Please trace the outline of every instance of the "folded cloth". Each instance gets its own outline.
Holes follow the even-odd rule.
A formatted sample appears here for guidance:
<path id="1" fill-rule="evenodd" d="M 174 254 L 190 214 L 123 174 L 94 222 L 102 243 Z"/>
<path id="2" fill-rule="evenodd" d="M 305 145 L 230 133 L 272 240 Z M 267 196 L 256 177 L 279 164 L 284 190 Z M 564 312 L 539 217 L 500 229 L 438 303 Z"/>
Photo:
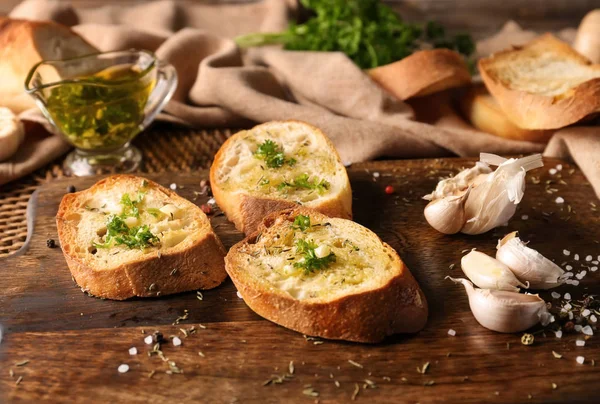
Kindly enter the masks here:
<path id="1" fill-rule="evenodd" d="M 231 38 L 242 33 L 258 31 L 282 31 L 296 12 L 293 0 L 267 0 L 246 4 L 196 4 L 159 1 L 143 4 L 106 6 L 94 9 L 74 8 L 63 2 L 47 0 L 25 0 L 9 16 L 16 18 L 51 19 L 67 24 L 100 50 L 107 51 L 135 47 L 153 50 L 158 57 L 173 64 L 177 70 L 180 82 L 173 99 L 164 110 L 162 118 L 196 127 L 233 127 L 272 120 L 291 119 L 303 120 L 319 127 L 331 138 L 346 163 L 358 162 L 382 156 L 405 158 L 452 156 L 476 156 L 481 152 L 508 154 L 542 152 L 545 146 L 535 143 L 509 140 L 478 132 L 456 115 L 428 123 L 417 121 L 411 106 L 393 97 L 376 85 L 349 59 L 341 53 L 285 51 L 275 47 L 255 48 L 241 53 Z M 585 148 L 572 146 L 584 138 L 577 130 L 561 130 L 544 154 L 572 159 L 581 166 L 600 197 L 600 136 L 594 136 L 599 128 L 586 128 Z M 510 22 L 499 34 L 478 44 L 480 54 L 527 40 L 533 35 Z M 24 173 L 12 170 L 15 175 Z"/>

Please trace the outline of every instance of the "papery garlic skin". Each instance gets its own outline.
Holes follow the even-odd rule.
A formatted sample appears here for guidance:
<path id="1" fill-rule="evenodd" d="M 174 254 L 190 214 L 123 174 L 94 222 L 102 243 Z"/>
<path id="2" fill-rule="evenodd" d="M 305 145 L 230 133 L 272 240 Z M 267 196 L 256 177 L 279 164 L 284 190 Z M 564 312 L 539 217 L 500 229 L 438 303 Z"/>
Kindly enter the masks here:
<path id="1" fill-rule="evenodd" d="M 499 241 L 496 254 L 496 259 L 507 265 L 520 281 L 529 283 L 531 288 L 536 289 L 550 289 L 558 286 L 565 282 L 563 278 L 564 272 L 560 267 L 537 251 L 529 247 L 517 236 L 517 231 L 509 234 Z"/>
<path id="2" fill-rule="evenodd" d="M 492 171 L 488 164 L 480 162 L 477 162 L 474 167 L 463 170 L 454 176 L 440 181 L 437 185 L 435 190 L 430 194 L 424 196 L 423 199 L 428 200 L 434 200 L 446 197 L 447 196 L 455 196 L 460 192 L 464 191 L 475 181 L 481 182 L 488 173 L 489 175 Z"/>
<path id="3" fill-rule="evenodd" d="M 424 211 L 424 215 L 428 223 L 436 230 L 444 234 L 454 234 L 459 232 L 464 225 L 464 204 L 471 190 L 469 189 L 461 195 L 457 196 L 449 196 L 431 201 L 426 207 Z"/>
<path id="4" fill-rule="evenodd" d="M 496 259 L 478 251 L 471 251 L 461 259 L 461 268 L 470 281 L 482 289 L 491 289 L 515 292 L 519 292 L 519 287 L 527 288 L 529 286 L 520 282 L 511 271 L 508 266 Z"/>
<path id="5" fill-rule="evenodd" d="M 470 308 L 476 320 L 484 327 L 493 331 L 504 333 L 514 333 L 526 330 L 541 322 L 546 326 L 552 317 L 548 311 L 545 302 L 537 295 L 523 294 L 512 292 L 484 289 L 477 289 L 473 287 L 472 283 L 465 279 L 457 279 L 446 277 L 454 282 L 462 284 L 467 292 Z"/>
<path id="6" fill-rule="evenodd" d="M 499 164 L 498 168 L 481 183 L 473 188 L 465 204 L 465 213 L 466 223 L 461 231 L 466 234 L 481 234 L 506 223 L 510 220 L 516 211 L 516 207 L 523 197 L 525 188 L 525 176 L 527 171 L 543 166 L 542 157 L 538 154 L 518 159 L 510 159 L 506 160 L 499 156 L 481 153 L 480 157 L 482 161 L 494 165 Z"/>

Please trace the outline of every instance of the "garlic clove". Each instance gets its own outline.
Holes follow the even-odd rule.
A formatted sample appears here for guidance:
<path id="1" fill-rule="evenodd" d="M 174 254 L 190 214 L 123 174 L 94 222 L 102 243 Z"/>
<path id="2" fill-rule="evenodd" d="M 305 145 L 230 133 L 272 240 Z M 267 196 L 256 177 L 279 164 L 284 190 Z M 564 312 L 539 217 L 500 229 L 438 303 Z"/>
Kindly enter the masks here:
<path id="1" fill-rule="evenodd" d="M 475 319 L 484 327 L 493 331 L 504 333 L 511 333 L 520 332 L 529 329 L 541 321 L 544 326 L 550 322 L 552 317 L 548 311 L 545 302 L 537 295 L 526 294 L 504 291 L 484 289 L 476 289 L 471 282 L 465 279 L 456 279 L 449 277 L 445 277 L 456 283 L 460 283 L 464 286 L 467 293 L 470 307 Z"/>
<path id="2" fill-rule="evenodd" d="M 426 207 L 424 211 L 424 215 L 428 223 L 436 230 L 444 234 L 454 234 L 460 231 L 464 225 L 464 204 L 467 199 L 470 192 L 470 187 L 462 195 L 454 196 L 449 196 L 431 201 Z"/>
<path id="3" fill-rule="evenodd" d="M 527 288 L 528 286 L 520 282 L 511 271 L 508 266 L 494 258 L 478 251 L 472 251 L 461 259 L 461 267 L 466 276 L 477 286 L 484 289 L 491 289 L 518 292 L 520 287 Z"/>
<path id="4" fill-rule="evenodd" d="M 465 213 L 466 223 L 461 231 L 466 234 L 481 234 L 506 223 L 510 220 L 516 211 L 516 207 L 523 197 L 525 188 L 525 176 L 527 171 L 543 166 L 542 157 L 538 154 L 518 159 L 506 159 L 491 154 L 481 153 L 481 160 L 492 165 L 498 165 L 497 169 L 476 186 L 472 190 L 465 204 Z"/>
<path id="5" fill-rule="evenodd" d="M 537 251 L 529 247 L 517 236 L 517 232 L 512 232 L 499 241 L 496 254 L 496 259 L 500 261 L 510 268 L 517 278 L 523 282 L 528 282 L 533 289 L 548 289 L 556 287 L 564 283 L 563 277 L 565 272 L 557 265 L 541 254 Z"/>

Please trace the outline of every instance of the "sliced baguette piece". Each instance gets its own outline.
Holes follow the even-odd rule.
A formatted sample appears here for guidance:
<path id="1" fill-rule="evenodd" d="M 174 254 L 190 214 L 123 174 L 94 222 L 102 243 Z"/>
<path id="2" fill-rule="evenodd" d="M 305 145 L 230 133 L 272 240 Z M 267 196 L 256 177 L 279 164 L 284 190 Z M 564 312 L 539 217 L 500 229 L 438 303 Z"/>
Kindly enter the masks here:
<path id="1" fill-rule="evenodd" d="M 538 130 L 555 129 L 570 125 L 600 111 L 600 65 L 594 65 L 564 42 L 559 40 L 549 33 L 535 39 L 522 47 L 500 52 L 480 60 L 478 65 L 483 81 L 509 119 L 520 128 Z"/>
<path id="2" fill-rule="evenodd" d="M 529 141 L 533 142 L 544 143 L 548 142 L 555 130 L 532 130 L 520 128 L 509 119 L 500 107 L 494 98 L 487 90 L 484 85 L 476 85 L 468 89 L 463 95 L 460 100 L 460 109 L 465 118 L 476 128 L 484 132 L 508 139 Z"/>
<path id="3" fill-rule="evenodd" d="M 257 233 L 233 246 L 226 257 L 226 269 L 246 304 L 259 315 L 282 326 L 309 335 L 332 339 L 371 343 L 380 342 L 387 336 L 397 333 L 416 333 L 424 327 L 428 317 L 428 306 L 424 295 L 413 276 L 395 251 L 368 229 L 350 220 L 328 217 L 308 208 L 298 208 L 275 213 L 266 218 Z M 304 254 L 296 248 L 300 240 L 314 243 L 316 258 L 335 254 L 335 261 L 310 273 L 295 263 L 307 262 Z M 310 217 L 310 227 L 303 228 L 293 223 L 303 218 L 299 215 Z"/>
<path id="4" fill-rule="evenodd" d="M 0 106 L 11 108 L 16 114 L 35 106 L 35 102 L 24 90 L 24 83 L 30 69 L 37 63 L 43 60 L 57 60 L 77 57 L 98 52 L 98 50 L 66 26 L 49 21 L 30 21 L 0 17 Z"/>
<path id="5" fill-rule="evenodd" d="M 460 53 L 447 49 L 421 50 L 399 61 L 368 70 L 368 75 L 379 85 L 400 100 L 406 100 L 410 98 L 424 96 L 452 88 L 464 86 L 471 83 L 471 76 L 467 65 Z"/>
<path id="6" fill-rule="evenodd" d="M 276 211 L 292 208 L 301 205 L 311 208 L 330 216 L 350 219 L 352 215 L 352 196 L 349 180 L 345 169 L 336 150 L 331 142 L 319 129 L 304 122 L 289 120 L 291 121 L 273 121 L 236 133 L 225 142 L 216 155 L 210 170 L 210 179 L 212 192 L 217 203 L 237 229 L 248 235 L 254 233 L 266 215 Z M 282 158 L 286 161 L 278 167 L 269 166 L 263 155 L 259 153 L 259 147 L 269 142 L 280 151 L 284 151 Z M 293 185 L 303 182 L 301 176 L 308 176 L 308 183 L 313 185 L 309 188 L 304 188 Z M 316 188 L 314 184 L 323 184 Z"/>
<path id="7" fill-rule="evenodd" d="M 192 290 L 215 288 L 227 277 L 224 267 L 225 249 L 212 228 L 208 217 L 194 204 L 152 181 L 130 175 L 114 175 L 100 181 L 87 190 L 65 195 L 60 204 L 56 219 L 60 244 L 73 278 L 84 291 L 98 297 L 121 300 L 133 297 L 155 297 Z M 118 214 L 123 218 L 128 228 L 147 225 L 150 232 L 159 239 L 145 248 L 130 248 L 114 241 L 106 248 L 96 246 L 107 241 L 107 223 Z M 122 202 L 125 193 L 132 200 L 140 200 L 140 192 L 144 193 L 138 205 L 139 218 L 129 215 L 130 210 Z"/>

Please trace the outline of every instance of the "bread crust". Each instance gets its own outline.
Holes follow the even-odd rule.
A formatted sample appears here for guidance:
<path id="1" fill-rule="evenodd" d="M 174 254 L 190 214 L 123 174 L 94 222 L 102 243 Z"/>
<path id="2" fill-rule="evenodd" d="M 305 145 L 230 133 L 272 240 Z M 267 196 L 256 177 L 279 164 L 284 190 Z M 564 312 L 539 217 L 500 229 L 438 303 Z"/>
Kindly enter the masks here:
<path id="1" fill-rule="evenodd" d="M 555 131 L 553 130 L 532 130 L 520 128 L 509 119 L 492 96 L 483 85 L 477 85 L 472 87 L 460 98 L 460 105 L 461 111 L 466 119 L 476 128 L 481 131 L 505 138 L 515 140 L 521 140 L 542 143 L 547 143 Z"/>
<path id="2" fill-rule="evenodd" d="M 265 219 L 255 234 L 238 243 L 231 248 L 225 259 L 227 272 L 246 303 L 255 312 L 265 318 L 284 327 L 309 335 L 331 339 L 370 343 L 381 342 L 385 337 L 398 333 L 414 333 L 419 331 L 426 325 L 428 314 L 428 307 L 426 299 L 417 282 L 395 251 L 388 245 L 382 242 L 389 254 L 398 265 L 398 274 L 376 289 L 341 297 L 332 301 L 324 302 L 309 302 L 296 299 L 285 293 L 273 289 L 265 290 L 243 274 L 240 249 L 246 245 L 255 242 L 259 234 L 272 225 L 278 217 L 287 217 L 289 221 L 299 214 L 315 215 L 315 211 L 305 208 L 298 208 L 275 213 Z"/>
<path id="3" fill-rule="evenodd" d="M 135 296 L 142 297 L 155 297 L 193 290 L 214 288 L 223 282 L 227 276 L 224 265 L 225 248 L 212 229 L 205 233 L 190 246 L 184 249 L 173 248 L 173 251 L 144 257 L 132 262 L 122 264 L 115 268 L 108 269 L 96 268 L 86 263 L 75 254 L 76 245 L 71 234 L 75 231 L 69 217 L 78 199 L 92 193 L 99 187 L 125 180 L 140 183 L 142 178 L 129 175 L 114 175 L 100 181 L 90 188 L 80 192 L 65 195 L 61 202 L 56 218 L 59 239 L 67 264 L 76 283 L 86 292 L 94 296 L 116 300 L 124 300 Z M 172 191 L 146 179 L 151 185 L 175 200 L 185 200 Z M 197 206 L 197 215 L 205 215 Z M 175 274 L 171 275 L 172 269 L 177 269 Z"/>
<path id="4" fill-rule="evenodd" d="M 222 189 L 218 184 L 216 171 L 224 156 L 226 150 L 234 144 L 236 134 L 227 139 L 216 154 L 210 169 L 210 183 L 213 196 L 218 205 L 237 229 L 247 235 L 255 233 L 266 216 L 274 212 L 297 207 L 296 203 L 287 200 L 265 197 L 259 197 L 245 193 L 228 192 Z M 311 206 L 310 208 L 328 216 L 348 219 L 352 219 L 352 193 L 347 175 L 346 180 L 340 193 L 335 198 L 324 200 L 317 204 Z M 285 121 L 274 121 L 256 126 L 251 130 L 256 130 L 273 124 L 298 123 L 308 126 L 320 135 L 335 155 L 337 163 L 342 164 L 341 160 L 332 142 L 321 130 L 307 123 L 295 120 L 287 120 Z"/>
<path id="5" fill-rule="evenodd" d="M 600 78 L 592 79 L 582 83 L 559 96 L 549 96 L 512 89 L 494 72 L 494 64 L 497 59 L 505 57 L 515 52 L 547 42 L 545 46 L 552 47 L 555 53 L 567 59 L 571 59 L 583 65 L 600 70 L 600 65 L 594 65 L 587 59 L 575 51 L 567 44 L 559 40 L 550 34 L 545 34 L 525 45 L 525 46 L 499 52 L 489 57 L 480 60 L 478 64 L 483 81 L 509 119 L 520 128 L 534 130 L 558 129 L 578 122 L 600 111 Z"/>
<path id="6" fill-rule="evenodd" d="M 420 50 L 399 61 L 368 70 L 368 74 L 376 83 L 399 99 L 404 100 L 414 97 L 424 96 L 448 89 L 471 84 L 471 76 L 464 60 L 461 55 L 454 51 L 447 49 Z"/>

